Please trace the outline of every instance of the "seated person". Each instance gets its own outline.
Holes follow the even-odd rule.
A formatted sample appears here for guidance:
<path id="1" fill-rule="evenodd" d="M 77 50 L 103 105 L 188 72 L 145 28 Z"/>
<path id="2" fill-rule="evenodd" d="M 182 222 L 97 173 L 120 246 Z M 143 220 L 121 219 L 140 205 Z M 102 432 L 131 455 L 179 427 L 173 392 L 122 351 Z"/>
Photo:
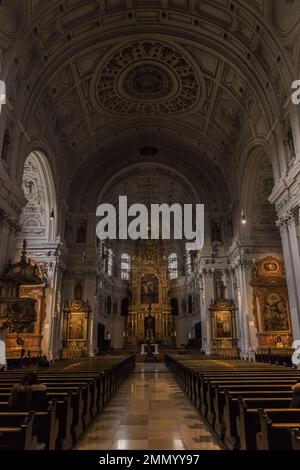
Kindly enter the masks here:
<path id="1" fill-rule="evenodd" d="M 36 373 L 27 373 L 23 378 L 20 383 L 14 386 L 11 392 L 9 400 L 9 407 L 10 411 L 46 411 L 48 407 L 47 389 L 44 384 L 38 384 L 38 379 Z"/>
<path id="2" fill-rule="evenodd" d="M 290 408 L 300 408 L 300 382 L 299 382 L 292 386 L 293 396 L 292 394 L 292 399 L 290 403 Z"/>
<path id="3" fill-rule="evenodd" d="M 50 363 L 49 360 L 48 360 L 46 355 L 45 355 L 43 356 L 42 356 L 40 360 L 38 365 L 40 366 L 38 367 L 50 367 Z"/>

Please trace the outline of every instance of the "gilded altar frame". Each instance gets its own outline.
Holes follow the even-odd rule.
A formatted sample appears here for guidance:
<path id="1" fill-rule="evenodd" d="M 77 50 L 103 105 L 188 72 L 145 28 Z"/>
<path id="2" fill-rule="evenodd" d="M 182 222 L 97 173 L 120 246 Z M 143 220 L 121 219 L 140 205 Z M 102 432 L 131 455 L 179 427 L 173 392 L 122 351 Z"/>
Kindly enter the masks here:
<path id="1" fill-rule="evenodd" d="M 253 269 L 251 284 L 253 288 L 253 311 L 258 334 L 258 348 L 263 352 L 274 349 L 278 352 L 280 349 L 282 354 L 286 351 L 291 350 L 293 339 L 287 287 L 284 265 L 282 261 L 274 257 L 270 256 L 259 261 Z"/>
<path id="2" fill-rule="evenodd" d="M 63 310 L 64 317 L 63 332 L 64 341 L 63 342 L 63 359 L 71 359 L 83 357 L 88 355 L 88 344 L 89 338 L 88 338 L 90 314 L 91 310 L 88 303 L 81 300 L 73 300 L 70 305 L 67 305 Z"/>
<path id="3" fill-rule="evenodd" d="M 41 355 L 42 351 L 41 345 L 43 336 L 43 328 L 46 315 L 46 290 L 48 286 L 46 274 L 43 265 L 27 258 L 27 243 L 24 239 L 20 261 L 13 264 L 9 262 L 6 268 L 6 272 L 0 279 L 0 323 L 7 323 L 6 348 L 8 358 L 20 357 L 22 352 L 26 352 L 31 356 L 37 356 Z"/>
<path id="4" fill-rule="evenodd" d="M 239 357 L 238 343 L 236 325 L 236 308 L 234 304 L 228 300 L 221 298 L 211 305 L 209 309 L 211 317 L 212 337 L 212 344 L 213 354 L 218 355 L 224 355 L 232 357 Z"/>
<path id="5" fill-rule="evenodd" d="M 150 311 L 151 316 L 155 318 L 155 333 L 154 342 L 166 345 L 172 345 L 172 336 L 174 328 L 170 304 L 169 294 L 170 282 L 168 276 L 167 256 L 162 252 L 159 240 L 155 243 L 151 240 L 140 241 L 137 255 L 132 257 L 132 276 L 130 282 L 130 289 L 132 293 L 132 300 L 128 310 L 128 317 L 126 323 L 126 331 L 127 343 L 133 346 L 137 346 L 145 341 L 145 317 L 149 315 L 149 303 L 142 301 L 142 280 L 147 276 L 155 276 L 158 283 L 158 301 L 153 302 L 149 298 L 151 304 Z"/>

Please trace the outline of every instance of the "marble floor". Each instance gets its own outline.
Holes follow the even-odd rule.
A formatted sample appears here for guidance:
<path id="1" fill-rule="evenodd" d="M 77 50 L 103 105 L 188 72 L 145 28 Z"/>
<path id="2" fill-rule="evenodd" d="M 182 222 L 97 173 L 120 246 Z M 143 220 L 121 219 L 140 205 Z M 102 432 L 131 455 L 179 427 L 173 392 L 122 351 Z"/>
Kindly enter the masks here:
<path id="1" fill-rule="evenodd" d="M 137 364 L 135 371 L 123 383 L 104 409 L 96 418 L 76 445 L 75 450 L 108 450 L 112 449 L 127 450 L 220 450 L 218 443 L 203 421 L 195 408 L 186 397 L 170 373 L 166 369 L 164 364 Z"/>

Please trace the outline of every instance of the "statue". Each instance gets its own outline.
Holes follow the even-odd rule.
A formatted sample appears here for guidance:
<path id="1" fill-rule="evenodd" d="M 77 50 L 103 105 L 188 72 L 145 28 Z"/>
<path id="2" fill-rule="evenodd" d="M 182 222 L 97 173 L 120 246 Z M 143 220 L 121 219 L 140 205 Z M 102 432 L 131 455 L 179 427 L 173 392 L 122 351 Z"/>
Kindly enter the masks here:
<path id="1" fill-rule="evenodd" d="M 220 242 L 222 241 L 221 226 L 220 222 L 218 220 L 214 220 L 212 223 L 212 242 Z"/>
<path id="2" fill-rule="evenodd" d="M 149 312 L 147 317 L 145 317 L 145 337 L 147 341 L 153 341 L 155 334 L 155 318 L 151 316 L 151 301 L 149 298 Z"/>
<path id="3" fill-rule="evenodd" d="M 146 318 L 145 316 L 145 329 L 146 335 L 145 335 L 147 340 L 152 341 L 154 338 L 154 325 L 155 321 L 154 316 L 153 318 L 149 312 L 149 314 Z"/>
<path id="4" fill-rule="evenodd" d="M 225 288 L 223 280 L 219 278 L 218 280 L 217 278 L 216 284 L 217 300 L 221 299 L 225 299 Z"/>

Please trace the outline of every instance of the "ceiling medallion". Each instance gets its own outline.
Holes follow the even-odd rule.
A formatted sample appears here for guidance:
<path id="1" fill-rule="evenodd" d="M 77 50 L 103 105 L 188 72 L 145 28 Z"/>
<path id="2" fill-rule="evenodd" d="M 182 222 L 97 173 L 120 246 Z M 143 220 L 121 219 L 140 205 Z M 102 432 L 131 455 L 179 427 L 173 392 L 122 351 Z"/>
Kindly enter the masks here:
<path id="1" fill-rule="evenodd" d="M 158 41 L 140 40 L 124 46 L 116 51 L 99 65 L 93 85 L 96 102 L 102 110 L 119 114 L 165 114 L 184 113 L 192 110 L 199 104 L 201 87 L 200 83 L 201 71 L 189 56 L 169 45 Z"/>

